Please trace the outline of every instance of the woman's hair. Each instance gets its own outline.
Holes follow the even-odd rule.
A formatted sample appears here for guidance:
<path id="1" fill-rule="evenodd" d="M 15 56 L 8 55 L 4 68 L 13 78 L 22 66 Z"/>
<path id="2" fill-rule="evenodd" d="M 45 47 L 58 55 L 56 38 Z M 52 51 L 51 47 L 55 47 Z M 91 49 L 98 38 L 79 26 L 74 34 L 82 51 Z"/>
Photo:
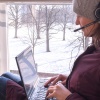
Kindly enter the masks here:
<path id="1" fill-rule="evenodd" d="M 95 46 L 96 47 L 100 47 L 100 24 L 98 24 L 98 26 L 94 32 L 93 31 L 93 35 L 94 33 L 92 42 Z"/>

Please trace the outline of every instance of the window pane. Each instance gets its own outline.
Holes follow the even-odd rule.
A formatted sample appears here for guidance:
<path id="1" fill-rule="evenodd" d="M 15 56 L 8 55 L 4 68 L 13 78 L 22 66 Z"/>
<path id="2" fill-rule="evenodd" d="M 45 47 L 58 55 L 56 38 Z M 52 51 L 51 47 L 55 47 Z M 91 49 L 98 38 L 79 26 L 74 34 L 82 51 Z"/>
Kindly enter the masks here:
<path id="1" fill-rule="evenodd" d="M 15 56 L 16 56 L 29 45 L 31 45 L 32 46 L 33 54 L 34 59 L 37 66 L 37 71 L 43 73 L 48 73 L 59 74 L 57 73 L 65 74 L 69 74 L 71 70 L 73 63 L 73 62 L 76 58 L 83 50 L 83 43 L 84 38 L 81 33 L 81 32 L 74 33 L 73 30 L 76 28 L 74 24 L 75 22 L 75 13 L 73 13 L 72 6 L 72 4 L 65 4 L 61 5 L 53 4 L 43 4 L 41 5 L 37 4 L 33 5 L 27 4 L 24 3 L 24 4 L 17 5 L 19 4 L 14 4 L 8 5 L 8 11 L 7 9 L 8 14 L 9 34 L 9 42 L 10 66 L 10 70 L 16 71 L 17 70 L 17 66 L 15 60 Z"/>

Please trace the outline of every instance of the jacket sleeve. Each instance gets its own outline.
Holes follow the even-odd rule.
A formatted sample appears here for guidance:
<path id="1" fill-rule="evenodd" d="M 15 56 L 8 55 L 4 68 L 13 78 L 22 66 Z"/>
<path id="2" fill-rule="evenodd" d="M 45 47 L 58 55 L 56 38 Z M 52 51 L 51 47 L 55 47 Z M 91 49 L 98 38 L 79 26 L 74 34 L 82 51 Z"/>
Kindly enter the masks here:
<path id="1" fill-rule="evenodd" d="M 85 98 L 81 96 L 77 93 L 73 93 L 67 97 L 66 100 L 87 100 Z"/>
<path id="2" fill-rule="evenodd" d="M 26 97 L 23 87 L 22 87 L 18 84 L 13 81 L 9 81 L 7 82 L 6 93 L 6 100 L 26 100 Z"/>

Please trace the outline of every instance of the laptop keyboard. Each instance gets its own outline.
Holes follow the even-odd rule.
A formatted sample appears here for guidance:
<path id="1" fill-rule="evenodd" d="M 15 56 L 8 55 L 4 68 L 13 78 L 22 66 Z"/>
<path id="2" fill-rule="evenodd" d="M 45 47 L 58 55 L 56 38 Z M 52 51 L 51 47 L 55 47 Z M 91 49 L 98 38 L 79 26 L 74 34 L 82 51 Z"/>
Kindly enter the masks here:
<path id="1" fill-rule="evenodd" d="M 37 94 L 37 98 L 36 96 L 35 100 L 45 100 L 47 90 L 48 89 L 43 86 L 44 84 L 47 80 L 43 79 L 40 79 L 39 83 L 37 87 L 38 87 Z"/>
<path id="2" fill-rule="evenodd" d="M 46 97 L 47 88 L 46 88 L 42 85 L 44 85 L 44 82 L 48 81 L 45 79 L 41 79 L 37 87 L 38 87 L 36 91 L 36 95 L 33 97 L 29 99 L 32 100 L 58 100 L 54 98 L 50 99 L 46 99 L 45 97 Z"/>
<path id="3" fill-rule="evenodd" d="M 37 92 L 38 94 L 36 99 L 34 100 L 45 100 L 47 89 L 48 88 L 42 87 L 41 86 Z"/>

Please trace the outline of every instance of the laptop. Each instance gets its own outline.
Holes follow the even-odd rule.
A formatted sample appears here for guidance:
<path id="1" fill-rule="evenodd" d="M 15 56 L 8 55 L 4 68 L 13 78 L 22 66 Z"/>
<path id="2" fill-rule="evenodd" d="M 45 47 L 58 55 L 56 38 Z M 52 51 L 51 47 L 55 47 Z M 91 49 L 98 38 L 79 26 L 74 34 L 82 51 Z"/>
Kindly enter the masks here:
<path id="1" fill-rule="evenodd" d="M 39 78 L 39 77 L 37 73 L 37 69 L 35 65 L 35 62 L 33 58 L 33 55 L 31 46 L 28 47 L 24 50 L 17 56 L 15 57 L 19 72 L 21 79 L 23 83 L 24 88 L 27 98 L 27 100 L 46 100 L 45 98 L 47 90 L 48 89 L 43 86 L 45 84 L 43 83 L 47 81 L 47 78 L 41 78 L 43 79 Z M 57 100 L 54 98 L 50 99 L 48 100 Z"/>

